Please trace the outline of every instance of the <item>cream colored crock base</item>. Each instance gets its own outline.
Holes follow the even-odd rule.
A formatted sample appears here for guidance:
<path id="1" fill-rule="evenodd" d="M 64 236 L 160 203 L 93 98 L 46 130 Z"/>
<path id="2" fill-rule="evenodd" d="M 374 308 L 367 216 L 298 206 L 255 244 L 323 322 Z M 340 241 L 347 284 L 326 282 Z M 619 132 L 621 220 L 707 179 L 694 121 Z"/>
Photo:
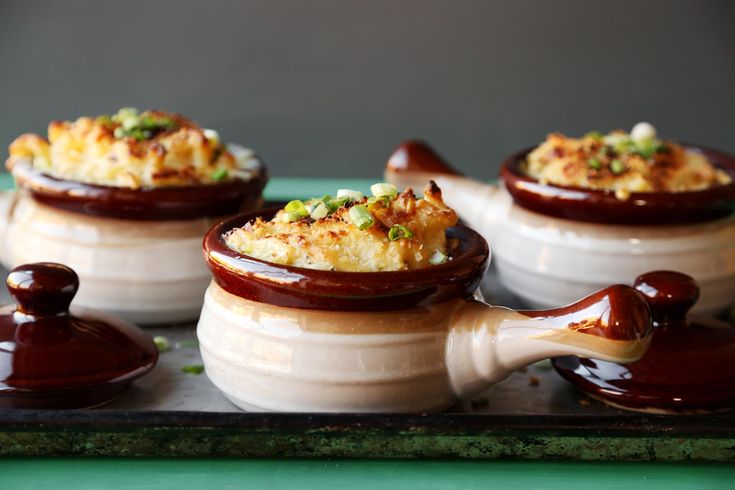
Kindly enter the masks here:
<path id="1" fill-rule="evenodd" d="M 551 356 L 576 355 L 629 363 L 640 358 L 650 338 L 639 341 L 610 340 L 569 330 L 567 320 L 531 318 L 509 309 L 458 299 L 424 308 L 376 312 L 331 312 L 281 307 L 246 300 L 228 293 L 213 282 L 207 290 L 197 332 L 206 373 L 212 382 L 236 405 L 247 410 L 306 412 L 414 412 L 443 410 L 461 399 L 468 399 L 507 377 L 518 368 Z"/>
<path id="2" fill-rule="evenodd" d="M 248 301 L 231 295 L 212 282 L 205 295 L 205 301 L 197 331 L 207 376 L 232 401 L 241 408 L 274 411 L 340 412 L 408 412 L 444 409 L 457 400 L 450 388 L 444 358 L 448 315 L 437 316 L 434 311 L 418 309 L 401 312 L 326 312 L 279 307 Z M 395 327 L 396 333 L 387 333 Z"/>
<path id="3" fill-rule="evenodd" d="M 488 240 L 493 254 L 493 261 L 503 286 L 534 308 L 552 308 L 567 304 L 611 284 L 632 284 L 638 275 L 655 270 L 673 270 L 693 276 L 701 288 L 701 296 L 693 311 L 708 314 L 723 312 L 735 303 L 735 216 L 702 224 L 662 226 L 630 226 L 598 224 L 554 218 L 517 207 L 505 188 L 457 176 L 419 174 L 407 176 L 394 172 L 386 172 L 387 179 L 400 185 L 420 185 L 431 176 L 442 190 L 445 202 L 456 210 L 462 218 Z"/>
<path id="4" fill-rule="evenodd" d="M 144 221 L 122 220 L 88 216 L 56 209 L 38 203 L 27 195 L 20 193 L 12 218 L 8 225 L 4 239 L 3 265 L 9 268 L 26 263 L 42 261 L 60 262 L 74 269 L 80 277 L 80 287 L 74 304 L 111 312 L 135 323 L 145 324 L 185 322 L 195 319 L 201 307 L 203 294 L 210 277 L 201 252 L 201 239 L 214 221 L 210 219 L 175 221 Z"/>

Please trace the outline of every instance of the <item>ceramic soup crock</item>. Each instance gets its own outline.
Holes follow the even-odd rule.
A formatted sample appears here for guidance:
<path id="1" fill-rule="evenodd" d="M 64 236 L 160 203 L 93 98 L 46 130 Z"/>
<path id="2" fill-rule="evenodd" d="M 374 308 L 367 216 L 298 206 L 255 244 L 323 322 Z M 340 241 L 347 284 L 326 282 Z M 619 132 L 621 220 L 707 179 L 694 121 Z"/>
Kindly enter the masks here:
<path id="1" fill-rule="evenodd" d="M 214 277 L 207 290 L 197 332 L 207 377 L 236 405 L 246 410 L 329 412 L 398 412 L 437 411 L 476 395 L 518 369 L 542 358 L 570 354 L 625 363 L 641 358 L 648 344 L 652 327 L 649 308 L 640 293 L 625 285 L 610 286 L 567 307 L 543 311 L 518 311 L 490 306 L 472 297 L 489 263 L 489 250 L 485 239 L 463 224 L 447 230 L 448 236 L 460 242 L 447 263 L 413 271 L 365 273 L 324 271 L 274 264 L 236 253 L 225 245 L 222 234 L 261 215 L 269 219 L 276 210 L 239 216 L 214 226 L 204 239 L 204 254 Z"/>
<path id="2" fill-rule="evenodd" d="M 13 176 L 19 189 L 15 194 L 6 194 L 1 210 L 4 217 L 1 252 L 3 266 L 10 268 L 27 262 L 50 261 L 66 264 L 76 270 L 81 279 L 81 287 L 77 296 L 77 304 L 110 312 L 132 322 L 147 324 L 180 322 L 195 319 L 201 307 L 202 296 L 210 277 L 201 255 L 201 238 L 211 226 L 225 216 L 257 208 L 267 179 L 263 165 L 251 151 L 231 144 L 230 149 L 236 157 L 240 167 L 237 178 L 223 183 L 183 187 L 164 187 L 138 190 L 89 184 L 58 179 L 34 170 L 30 162 L 20 162 L 13 167 Z"/>
<path id="3" fill-rule="evenodd" d="M 522 151 L 510 157 L 503 163 L 499 184 L 489 184 L 460 175 L 429 147 L 420 141 L 409 141 L 401 145 L 388 160 L 385 178 L 399 187 L 421 188 L 428 179 L 434 179 L 442 189 L 445 201 L 468 223 L 483 234 L 493 247 L 495 267 L 501 284 L 530 306 L 544 308 L 567 303 L 608 284 L 627 283 L 640 274 L 656 269 L 681 271 L 695 278 L 701 287 L 702 296 L 695 309 L 699 312 L 720 313 L 735 302 L 735 183 L 700 191 L 672 193 L 634 193 L 625 202 L 604 191 L 542 184 L 524 175 L 520 167 L 529 150 Z M 721 152 L 693 145 L 684 145 L 688 150 L 703 152 L 714 165 L 735 177 L 735 158 Z"/>

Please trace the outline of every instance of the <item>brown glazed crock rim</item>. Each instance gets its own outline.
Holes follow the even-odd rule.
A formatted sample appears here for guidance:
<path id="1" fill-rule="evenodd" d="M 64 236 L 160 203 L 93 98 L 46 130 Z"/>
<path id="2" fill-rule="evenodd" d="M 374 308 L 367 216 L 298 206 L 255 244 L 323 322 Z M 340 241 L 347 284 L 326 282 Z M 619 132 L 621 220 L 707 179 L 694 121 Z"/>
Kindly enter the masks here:
<path id="1" fill-rule="evenodd" d="M 734 179 L 731 183 L 694 191 L 633 193 L 625 200 L 618 199 L 613 191 L 542 183 L 524 173 L 520 167 L 535 146 L 512 154 L 501 165 L 500 177 L 515 202 L 524 208 L 550 216 L 574 220 L 611 224 L 678 224 L 709 221 L 726 217 L 733 213 L 735 200 L 735 157 L 724 152 L 703 146 L 682 143 L 683 148 L 704 153 L 715 167 L 728 173 Z"/>
<path id="2" fill-rule="evenodd" d="M 257 161 L 258 167 L 250 177 L 233 179 L 224 183 L 183 186 L 173 186 L 135 189 L 87 183 L 57 178 L 34 168 L 30 159 L 22 158 L 15 163 L 11 172 L 19 188 L 27 190 L 34 200 L 52 207 L 87 215 L 123 219 L 150 221 L 183 220 L 231 215 L 243 209 L 252 208 L 257 203 L 268 180 L 267 172 L 260 158 L 254 155 L 253 159 Z"/>
<path id="3" fill-rule="evenodd" d="M 397 310 L 439 303 L 454 299 L 471 297 L 488 267 L 491 251 L 483 237 L 469 227 L 460 224 L 447 230 L 448 237 L 459 238 L 458 251 L 444 264 L 409 271 L 361 272 L 328 271 L 277 264 L 238 253 L 226 245 L 223 234 L 258 217 L 269 219 L 280 208 L 269 208 L 232 217 L 213 226 L 204 237 L 203 244 L 204 255 L 215 282 L 227 292 L 245 299 L 279 306 L 336 311 L 356 311 Z"/>

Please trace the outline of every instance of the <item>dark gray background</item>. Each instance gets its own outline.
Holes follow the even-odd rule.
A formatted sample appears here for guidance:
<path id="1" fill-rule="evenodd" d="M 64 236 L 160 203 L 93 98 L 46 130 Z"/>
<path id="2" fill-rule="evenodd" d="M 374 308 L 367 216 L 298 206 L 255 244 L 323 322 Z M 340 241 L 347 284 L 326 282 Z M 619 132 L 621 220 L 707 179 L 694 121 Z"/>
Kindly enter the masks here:
<path id="1" fill-rule="evenodd" d="M 0 1 L 0 143 L 4 146 L 24 131 L 44 132 L 48 120 L 111 112 L 121 106 L 158 107 L 181 112 L 262 154 L 274 176 L 378 177 L 391 149 L 406 137 L 421 137 L 431 142 L 460 169 L 482 178 L 494 177 L 503 155 L 541 140 L 552 129 L 579 135 L 589 129 L 628 128 L 642 118 L 655 124 L 663 135 L 735 152 L 735 2 L 724 1 L 337 1 L 38 1 Z"/>

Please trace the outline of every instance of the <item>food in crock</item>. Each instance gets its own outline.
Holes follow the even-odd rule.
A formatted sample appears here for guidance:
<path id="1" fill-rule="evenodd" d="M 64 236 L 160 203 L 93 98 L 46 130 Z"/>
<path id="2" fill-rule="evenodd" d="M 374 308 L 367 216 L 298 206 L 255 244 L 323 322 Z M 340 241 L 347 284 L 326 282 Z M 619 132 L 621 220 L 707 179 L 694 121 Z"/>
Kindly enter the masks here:
<path id="1" fill-rule="evenodd" d="M 418 199 L 410 188 L 399 194 L 396 188 L 388 183 L 372 185 L 373 195 L 367 198 L 357 191 L 342 189 L 334 199 L 329 195 L 301 202 L 294 200 L 267 222 L 261 218 L 229 231 L 225 239 L 228 246 L 239 252 L 276 263 L 317 269 L 360 272 L 410 270 L 443 262 L 447 256 L 447 242 L 444 231 L 457 223 L 456 213 L 444 204 L 440 190 L 433 181 L 425 187 L 423 199 Z"/>
<path id="2" fill-rule="evenodd" d="M 445 409 L 460 399 L 472 398 L 513 371 L 536 360 L 565 353 L 630 362 L 642 356 L 648 344 L 651 327 L 649 310 L 640 294 L 628 286 L 612 286 L 570 306 L 550 311 L 518 312 L 471 299 L 489 262 L 489 247 L 480 235 L 461 224 L 446 229 L 446 238 L 455 244 L 447 250 L 449 256 L 444 263 L 394 271 L 356 272 L 296 267 L 241 254 L 226 244 L 228 232 L 259 220 L 270 220 L 278 211 L 273 209 L 238 216 L 213 227 L 204 239 L 204 253 L 213 275 L 196 330 L 207 376 L 236 405 L 251 410 L 354 412 L 408 412 Z M 287 224 L 299 227 L 296 220 Z"/>
<path id="3" fill-rule="evenodd" d="M 157 187 L 197 185 L 228 181 L 249 170 L 246 165 L 239 165 L 235 155 L 227 149 L 216 131 L 202 128 L 182 115 L 156 110 L 140 112 L 133 108 L 124 108 L 112 116 L 82 117 L 74 121 L 54 121 L 48 127 L 48 141 L 37 134 L 23 134 L 10 145 L 10 156 L 6 165 L 11 172 L 16 162 L 30 158 L 34 168 L 56 178 L 93 184 L 137 189 Z"/>
<path id="4" fill-rule="evenodd" d="M 522 150 L 508 157 L 501 167 L 499 185 L 462 176 L 423 142 L 407 141 L 398 147 L 391 156 L 386 167 L 386 179 L 398 186 L 419 186 L 433 178 L 442 189 L 445 202 L 459 212 L 460 217 L 484 235 L 493 247 L 495 267 L 502 285 L 532 307 L 550 307 L 568 302 L 612 283 L 625 283 L 652 269 L 680 271 L 694 277 L 701 287 L 702 297 L 695 307 L 696 312 L 721 312 L 731 306 L 735 292 L 735 182 L 692 191 L 670 192 L 636 192 L 621 201 L 612 190 L 564 186 L 542 183 L 522 172 L 530 150 Z M 726 173 L 732 181 L 735 176 L 735 158 L 723 152 L 695 145 L 681 145 L 688 151 L 703 154 L 718 171 Z"/>
<path id="5" fill-rule="evenodd" d="M 619 130 L 604 135 L 598 132 L 591 132 L 578 139 L 567 137 L 559 133 L 551 133 L 544 142 L 528 154 L 523 169 L 527 174 L 542 183 L 586 188 L 612 190 L 619 199 L 628 199 L 631 193 L 646 192 L 681 192 L 698 190 L 731 183 L 732 179 L 726 172 L 713 166 L 704 153 L 685 148 L 675 142 L 657 139 L 655 128 L 647 123 L 638 123 L 629 134 Z"/>
<path id="6" fill-rule="evenodd" d="M 112 117 L 81 118 L 76 121 L 51 123 L 48 142 L 39 136 L 24 135 L 12 144 L 8 164 L 19 190 L 12 203 L 2 206 L 7 215 L 2 223 L 2 263 L 9 268 L 29 262 L 50 261 L 67 264 L 75 269 L 83 281 L 76 300 L 78 304 L 111 312 L 135 322 L 148 324 L 187 321 L 197 317 L 209 274 L 202 260 L 199 246 L 202 236 L 211 225 L 223 217 L 258 207 L 267 178 L 264 167 L 253 151 L 234 144 L 224 145 L 215 132 L 202 129 L 182 116 L 156 111 L 139 112 L 125 108 Z"/>

